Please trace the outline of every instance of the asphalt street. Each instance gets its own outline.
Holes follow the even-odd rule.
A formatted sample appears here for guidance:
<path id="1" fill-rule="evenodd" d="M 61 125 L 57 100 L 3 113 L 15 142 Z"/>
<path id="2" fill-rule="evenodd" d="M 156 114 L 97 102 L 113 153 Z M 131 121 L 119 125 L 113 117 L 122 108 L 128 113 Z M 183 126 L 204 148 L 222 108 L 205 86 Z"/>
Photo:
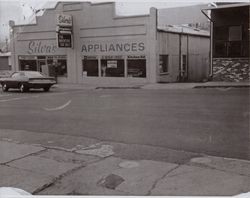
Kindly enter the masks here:
<path id="1" fill-rule="evenodd" d="M 63 134 L 71 136 L 77 136 L 93 138 L 103 141 L 122 142 L 120 143 L 147 145 L 167 148 L 198 153 L 204 153 L 209 155 L 245 159 L 250 160 L 250 149 L 249 114 L 250 100 L 249 89 L 245 88 L 239 88 L 219 89 L 215 88 L 209 89 L 162 90 L 128 89 L 105 89 L 83 90 L 70 90 L 55 88 L 48 93 L 38 91 L 34 91 L 26 93 L 20 93 L 17 91 L 11 91 L 6 93 L 0 92 L 0 129 L 25 130 L 35 132 L 39 135 L 42 133 Z"/>

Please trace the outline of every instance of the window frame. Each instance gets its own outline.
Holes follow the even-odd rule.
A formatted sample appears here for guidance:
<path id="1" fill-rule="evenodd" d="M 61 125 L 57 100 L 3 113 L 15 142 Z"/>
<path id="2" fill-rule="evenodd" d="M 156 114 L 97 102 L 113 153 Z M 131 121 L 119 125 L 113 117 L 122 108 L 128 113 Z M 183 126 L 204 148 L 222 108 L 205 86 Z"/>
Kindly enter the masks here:
<path id="1" fill-rule="evenodd" d="M 169 74 L 169 54 L 159 54 L 159 71 L 160 75 Z M 167 71 L 164 71 L 163 67 L 164 61 L 163 57 L 167 57 L 167 62 L 166 60 L 167 66 Z M 162 72 L 161 70 L 162 68 Z"/>

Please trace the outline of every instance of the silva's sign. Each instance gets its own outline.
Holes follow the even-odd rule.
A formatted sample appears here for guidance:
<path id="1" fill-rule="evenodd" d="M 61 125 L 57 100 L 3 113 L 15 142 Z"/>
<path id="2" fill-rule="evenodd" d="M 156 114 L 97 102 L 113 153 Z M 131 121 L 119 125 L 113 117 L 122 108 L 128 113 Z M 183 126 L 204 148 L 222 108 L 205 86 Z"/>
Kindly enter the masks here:
<path id="1" fill-rule="evenodd" d="M 72 17 L 71 15 L 59 14 L 57 16 L 57 26 L 64 27 L 72 27 L 73 23 Z"/>
<path id="2" fill-rule="evenodd" d="M 57 46 L 52 43 L 43 43 L 40 41 L 30 41 L 28 44 L 28 48 L 27 53 L 30 54 L 54 54 L 56 52 Z"/>
<path id="3" fill-rule="evenodd" d="M 72 28 L 73 30 L 72 24 L 73 26 L 73 20 L 71 15 L 59 14 L 58 13 L 56 20 L 57 18 L 57 25 L 56 29 L 57 35 L 57 47 L 60 48 L 73 48 L 73 35 Z"/>

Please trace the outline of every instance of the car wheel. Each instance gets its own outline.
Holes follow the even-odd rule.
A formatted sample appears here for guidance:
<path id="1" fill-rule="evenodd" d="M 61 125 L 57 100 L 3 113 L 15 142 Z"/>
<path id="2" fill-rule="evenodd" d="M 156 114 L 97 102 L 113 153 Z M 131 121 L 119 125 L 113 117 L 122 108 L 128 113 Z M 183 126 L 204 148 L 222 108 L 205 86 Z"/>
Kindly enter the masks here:
<path id="1" fill-rule="evenodd" d="M 8 88 L 6 83 L 5 82 L 2 86 L 2 88 L 3 92 L 7 92 L 9 88 Z"/>
<path id="2" fill-rule="evenodd" d="M 43 88 L 45 92 L 48 92 L 50 89 L 50 87 L 47 87 Z"/>
<path id="3" fill-rule="evenodd" d="M 20 86 L 20 90 L 23 94 L 23 92 L 27 92 L 28 90 L 28 89 L 25 84 L 21 84 Z"/>

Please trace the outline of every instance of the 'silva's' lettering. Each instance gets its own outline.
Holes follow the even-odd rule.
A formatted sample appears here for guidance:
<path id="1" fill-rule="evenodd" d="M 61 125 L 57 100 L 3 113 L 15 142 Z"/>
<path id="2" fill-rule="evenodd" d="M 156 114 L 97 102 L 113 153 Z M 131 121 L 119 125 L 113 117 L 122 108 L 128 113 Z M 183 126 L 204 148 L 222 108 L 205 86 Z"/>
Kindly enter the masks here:
<path id="1" fill-rule="evenodd" d="M 42 44 L 42 42 L 40 41 L 30 41 L 28 45 L 28 52 L 29 54 L 40 53 L 55 53 L 57 47 L 54 45 Z"/>

